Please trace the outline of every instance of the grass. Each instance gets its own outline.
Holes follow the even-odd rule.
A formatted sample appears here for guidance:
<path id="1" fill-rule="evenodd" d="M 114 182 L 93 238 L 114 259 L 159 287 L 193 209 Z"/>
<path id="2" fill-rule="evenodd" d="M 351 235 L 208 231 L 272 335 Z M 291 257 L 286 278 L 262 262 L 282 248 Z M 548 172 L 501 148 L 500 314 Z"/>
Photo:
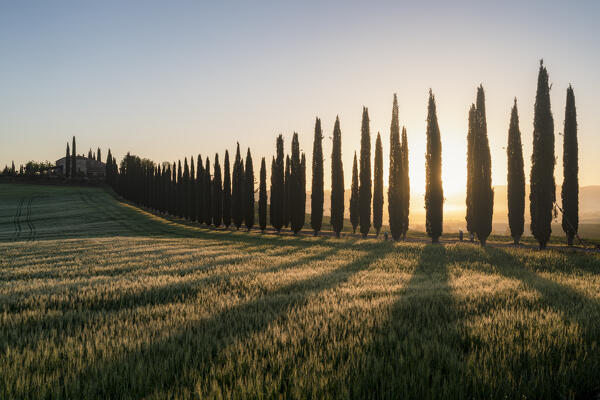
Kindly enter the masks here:
<path id="1" fill-rule="evenodd" d="M 278 236 L 228 231 L 214 231 L 177 224 L 119 202 L 100 189 L 11 186 L 0 187 L 0 289 L 0 398 L 422 398 L 590 398 L 600 387 L 600 255 L 593 253 L 541 252 L 516 248 L 481 248 L 468 244 L 430 245 L 369 240 Z M 28 219 L 36 231 L 34 241 L 26 222 L 17 239 L 14 218 L 21 199 L 33 198 Z"/>

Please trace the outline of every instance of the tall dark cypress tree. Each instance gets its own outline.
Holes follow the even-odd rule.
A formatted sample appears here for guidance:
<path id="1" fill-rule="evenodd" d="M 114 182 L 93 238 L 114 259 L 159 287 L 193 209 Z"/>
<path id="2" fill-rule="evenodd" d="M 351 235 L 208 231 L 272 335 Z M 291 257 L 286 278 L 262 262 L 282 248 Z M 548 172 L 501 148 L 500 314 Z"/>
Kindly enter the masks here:
<path id="1" fill-rule="evenodd" d="M 241 158 L 239 143 L 238 142 L 233 168 L 232 195 L 232 210 L 233 222 L 237 229 L 239 229 L 243 223 L 244 217 L 244 209 L 245 205 L 244 200 L 244 174 L 243 161 Z"/>
<path id="2" fill-rule="evenodd" d="M 177 169 L 176 162 L 173 162 L 172 168 L 171 187 L 171 208 L 170 213 L 173 217 L 177 215 L 177 200 L 178 202 L 177 193 L 177 178 L 176 180 L 177 173 Z"/>
<path id="3" fill-rule="evenodd" d="M 222 221 L 223 209 L 222 184 L 221 172 L 221 168 L 219 163 L 218 152 L 215 157 L 212 186 L 212 199 L 211 203 L 213 212 L 212 213 L 212 221 L 213 225 L 217 227 L 221 225 Z"/>
<path id="4" fill-rule="evenodd" d="M 200 154 L 197 156 L 196 185 L 196 206 L 197 210 L 196 212 L 197 218 L 197 222 L 200 223 L 204 222 L 205 218 L 204 211 L 204 171 L 202 157 Z"/>
<path id="5" fill-rule="evenodd" d="M 478 126 L 477 110 L 473 103 L 469 111 L 468 120 L 467 147 L 467 176 L 466 199 L 466 228 L 469 233 L 473 235 L 475 234 L 474 222 L 473 187 L 473 176 L 474 172 L 473 157 L 474 159 L 473 150 L 473 142 Z"/>
<path id="6" fill-rule="evenodd" d="M 259 224 L 261 231 L 264 232 L 266 228 L 267 224 L 267 199 L 266 176 L 266 167 L 265 158 L 263 157 L 261 161 L 260 173 L 259 190 L 258 212 Z"/>
<path id="7" fill-rule="evenodd" d="M 249 232 L 254 225 L 255 213 L 254 181 L 253 163 L 251 155 L 250 148 L 248 148 L 245 163 L 244 188 L 244 218 L 246 226 Z"/>
<path id="8" fill-rule="evenodd" d="M 291 186 L 290 182 L 291 170 L 291 163 L 289 155 L 286 155 L 285 162 L 284 178 L 283 201 L 283 213 L 282 211 L 283 219 L 283 226 L 287 228 L 289 226 L 291 217 L 291 207 L 290 190 Z"/>
<path id="9" fill-rule="evenodd" d="M 507 157 L 508 161 L 507 170 L 507 192 L 509 225 L 514 244 L 518 244 L 524 231 L 525 191 L 525 183 L 524 164 L 520 129 L 516 97 L 511 113 L 510 124 L 508 134 Z"/>
<path id="10" fill-rule="evenodd" d="M 78 173 L 76 162 L 77 161 L 76 142 L 75 136 L 73 136 L 72 143 L 72 152 L 71 163 L 71 167 L 70 174 L 71 172 L 71 177 L 77 177 Z"/>
<path id="11" fill-rule="evenodd" d="M 196 174 L 194 161 L 194 157 L 192 155 L 190 158 L 190 175 L 188 183 L 189 191 L 188 210 L 189 208 L 189 218 L 192 222 L 197 220 L 197 193 Z"/>
<path id="12" fill-rule="evenodd" d="M 88 159 L 92 159 L 94 158 L 92 154 L 91 148 L 90 147 L 88 154 Z"/>
<path id="13" fill-rule="evenodd" d="M 359 184 L 358 171 L 357 156 L 355 151 L 354 156 L 352 174 L 351 193 L 349 209 L 350 219 L 353 229 L 353 233 L 355 233 L 360 221 L 359 194 Z"/>
<path id="14" fill-rule="evenodd" d="M 425 197 L 426 219 L 426 229 L 427 233 L 432 239 L 432 243 L 438 243 L 443 231 L 443 204 L 444 198 L 442 184 L 442 151 L 440 133 L 436 112 L 436 106 L 434 96 L 430 88 L 429 95 L 428 105 L 427 128 L 426 132 L 427 140 L 426 163 L 426 190 Z"/>
<path id="15" fill-rule="evenodd" d="M 276 146 L 276 157 L 272 166 L 271 180 L 270 207 L 271 225 L 279 232 L 283 226 L 284 194 L 284 160 L 283 137 L 281 134 L 277 137 Z"/>
<path id="16" fill-rule="evenodd" d="M 226 227 L 229 227 L 231 224 L 231 206 L 232 208 L 231 199 L 231 180 L 230 165 L 229 154 L 227 149 L 225 153 L 224 166 L 223 191 L 223 222 Z"/>
<path id="17" fill-rule="evenodd" d="M 331 226 L 337 237 L 339 237 L 343 228 L 344 220 L 344 178 L 341 145 L 341 131 L 339 117 L 336 117 L 333 133 L 333 138 L 331 180 Z"/>
<path id="18" fill-rule="evenodd" d="M 402 177 L 401 181 L 402 189 L 402 233 L 403 239 L 406 239 L 406 235 L 409 227 L 410 194 L 409 162 L 409 154 L 406 128 L 403 126 L 402 133 L 402 149 L 401 153 L 402 159 Z"/>
<path id="19" fill-rule="evenodd" d="M 315 127 L 313 147 L 312 174 L 311 201 L 311 226 L 316 237 L 321 229 L 323 216 L 324 190 L 324 183 L 323 158 L 322 143 L 323 137 L 320 118 L 316 118 Z"/>
<path id="20" fill-rule="evenodd" d="M 578 161 L 577 119 L 574 93 L 570 84 L 567 93 L 565 114 L 564 129 L 563 158 L 563 175 L 564 179 L 561 191 L 562 205 L 562 227 L 567 237 L 567 244 L 572 247 L 574 237 L 577 233 L 579 219 L 578 215 L 579 211 L 578 198 L 579 200 Z"/>
<path id="21" fill-rule="evenodd" d="M 359 191 L 359 210 L 360 230 L 363 237 L 367 237 L 369 231 L 371 226 L 371 204 L 372 196 L 371 161 L 371 151 L 370 134 L 368 108 L 363 107 L 361 134 L 360 172 Z"/>
<path id="22" fill-rule="evenodd" d="M 204 183 L 203 187 L 204 197 L 204 213 L 204 223 L 209 227 L 212 223 L 212 180 L 210 162 L 209 157 L 206 157 L 205 163 L 204 174 Z"/>
<path id="23" fill-rule="evenodd" d="M 395 241 L 399 240 L 402 234 L 402 176 L 403 178 L 402 169 L 403 165 L 400 138 L 400 133 L 397 97 L 394 93 L 392 113 L 392 117 L 390 129 L 390 159 L 388 193 L 388 202 L 389 224 L 391 236 Z"/>
<path id="24" fill-rule="evenodd" d="M 65 164 L 65 175 L 67 178 L 70 177 L 71 163 L 70 154 L 70 150 L 68 142 L 67 143 L 66 151 Z"/>
<path id="25" fill-rule="evenodd" d="M 190 207 L 191 205 L 189 201 L 190 199 L 190 171 L 187 159 L 185 156 L 184 161 L 183 176 L 182 183 L 183 187 L 182 194 L 182 213 L 184 218 L 189 219 L 190 213 Z"/>
<path id="26" fill-rule="evenodd" d="M 112 155 L 110 149 L 108 151 L 107 158 L 105 166 L 105 178 L 107 183 L 111 186 L 115 185 L 114 184 L 112 170 Z M 67 168 L 70 172 L 70 159 L 67 164 Z"/>
<path id="27" fill-rule="evenodd" d="M 493 206 L 494 194 L 491 182 L 491 158 L 487 133 L 487 128 L 485 108 L 485 97 L 483 87 L 479 85 L 477 95 L 477 106 L 476 110 L 477 122 L 477 126 L 473 140 L 473 197 L 475 232 L 482 246 L 485 246 L 487 239 L 491 232 L 492 228 Z"/>
<path id="28" fill-rule="evenodd" d="M 180 160 L 178 160 L 177 169 L 177 217 L 184 217 L 184 195 L 183 174 L 182 165 Z"/>
<path id="29" fill-rule="evenodd" d="M 384 201 L 383 194 L 383 154 L 381 138 L 379 131 L 376 140 L 374 163 L 374 175 L 373 198 L 373 226 L 376 232 L 376 236 L 378 236 L 382 226 L 383 210 Z"/>
<path id="30" fill-rule="evenodd" d="M 291 172 L 290 177 L 290 223 L 293 233 L 296 234 L 301 230 L 304 224 L 305 214 L 305 203 L 306 199 L 305 180 L 305 161 L 304 154 L 300 155 L 300 150 L 298 138 L 298 133 L 293 133 L 292 143 L 290 165 Z"/>
<path id="31" fill-rule="evenodd" d="M 540 249 L 544 249 L 550 239 L 553 210 L 556 194 L 554 175 L 555 160 L 554 149 L 554 125 L 550 102 L 550 88 L 548 82 L 548 73 L 541 60 L 538 78 L 536 99 L 534 113 L 533 149 L 530 182 L 530 200 L 531 232 L 538 242 Z"/>
<path id="32" fill-rule="evenodd" d="M 97 149 L 96 158 L 96 160 L 100 162 L 102 161 L 101 154 L 101 150 L 99 146 Z"/>

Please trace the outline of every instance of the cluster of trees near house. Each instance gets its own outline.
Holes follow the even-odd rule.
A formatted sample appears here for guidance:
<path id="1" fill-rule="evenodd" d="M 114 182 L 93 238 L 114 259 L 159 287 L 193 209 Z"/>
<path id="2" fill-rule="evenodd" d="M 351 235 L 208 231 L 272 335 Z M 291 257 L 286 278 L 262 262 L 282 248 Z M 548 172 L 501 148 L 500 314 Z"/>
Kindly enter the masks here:
<path id="1" fill-rule="evenodd" d="M 295 234 L 304 228 L 306 203 L 306 157 L 300 150 L 298 134 L 293 133 L 290 155 L 284 155 L 284 140 L 282 134 L 276 137 L 276 152 L 271 161 L 270 186 L 267 192 L 267 160 L 261 159 L 258 183 L 258 221 L 255 221 L 255 176 L 252 156 L 249 147 L 243 160 L 238 143 L 233 163 L 226 150 L 222 167 L 217 153 L 212 163 L 209 157 L 181 161 L 159 165 L 128 153 L 119 165 L 109 150 L 106 165 L 106 181 L 122 196 L 136 203 L 164 213 L 209 225 L 252 229 L 256 223 L 263 232 L 269 223 L 277 231 L 289 227 Z M 562 225 L 571 246 L 578 229 L 578 158 L 576 109 L 573 88 L 568 87 L 564 130 L 564 182 L 562 188 L 562 209 L 556 204 L 554 172 L 555 162 L 554 145 L 555 139 L 547 69 L 540 61 L 534 112 L 533 150 L 530 178 L 530 200 L 531 230 L 541 249 L 545 248 L 550 238 L 552 220 L 557 206 L 562 212 Z M 468 112 L 466 214 L 467 229 L 484 246 L 491 232 L 494 196 L 491 179 L 491 159 L 487 131 L 484 87 L 479 85 L 475 101 Z M 383 170 L 383 151 L 379 132 L 375 142 L 374 171 L 371 167 L 371 138 L 368 109 L 364 107 L 362 117 L 360 157 L 354 154 L 349 217 L 354 232 L 358 229 L 365 238 L 372 227 L 377 235 L 381 231 L 384 201 Z M 395 241 L 405 237 L 409 226 L 410 192 L 407 133 L 405 128 L 400 129 L 397 98 L 394 94 L 390 132 L 388 202 L 390 234 Z M 442 147 L 434 94 L 430 89 L 428 103 L 426 137 L 426 230 L 433 243 L 438 242 L 443 230 Z M 509 227 L 516 245 L 524 233 L 525 191 L 525 174 L 516 98 L 510 116 L 507 150 Z M 331 228 L 338 237 L 344 225 L 344 176 L 341 149 L 342 134 L 338 116 L 333 127 L 333 147 L 331 157 Z M 316 236 L 322 230 L 324 197 L 322 135 L 321 119 L 316 118 L 314 133 L 313 149 L 310 226 Z"/>

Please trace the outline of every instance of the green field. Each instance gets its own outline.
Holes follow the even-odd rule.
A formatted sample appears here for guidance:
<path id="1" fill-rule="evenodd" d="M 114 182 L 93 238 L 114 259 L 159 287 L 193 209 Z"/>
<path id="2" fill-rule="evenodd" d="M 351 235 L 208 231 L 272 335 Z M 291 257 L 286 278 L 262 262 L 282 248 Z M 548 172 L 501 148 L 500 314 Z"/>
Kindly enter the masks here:
<path id="1" fill-rule="evenodd" d="M 185 226 L 119 202 L 108 192 L 95 188 L 12 185 L 0 185 L 0 398 L 103 398 L 503 398 L 595 398 L 600 388 L 600 259 L 599 253 L 544 251 L 505 247 L 480 248 L 469 244 L 396 243 L 370 239 L 267 235 Z"/>

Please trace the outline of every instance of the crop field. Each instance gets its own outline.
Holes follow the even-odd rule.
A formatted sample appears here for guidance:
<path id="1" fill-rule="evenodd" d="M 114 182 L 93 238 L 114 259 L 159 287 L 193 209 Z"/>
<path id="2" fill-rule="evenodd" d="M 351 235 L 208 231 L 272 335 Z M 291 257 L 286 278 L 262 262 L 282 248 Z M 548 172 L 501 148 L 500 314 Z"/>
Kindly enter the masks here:
<path id="1" fill-rule="evenodd" d="M 107 398 L 416 398 L 502 398 L 595 399 L 600 389 L 600 255 L 596 253 L 548 251 L 454 243 L 433 246 L 417 242 L 398 243 L 372 239 L 290 236 L 205 229 L 168 220 L 115 200 L 111 194 L 99 188 L 0 185 L 0 398 Z"/>

